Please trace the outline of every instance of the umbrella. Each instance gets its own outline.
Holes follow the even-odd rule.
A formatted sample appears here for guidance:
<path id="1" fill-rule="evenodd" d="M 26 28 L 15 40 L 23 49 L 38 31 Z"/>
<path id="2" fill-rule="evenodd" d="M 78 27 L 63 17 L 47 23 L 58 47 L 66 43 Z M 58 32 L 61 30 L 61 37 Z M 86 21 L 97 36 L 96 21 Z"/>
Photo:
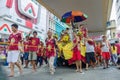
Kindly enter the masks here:
<path id="1" fill-rule="evenodd" d="M 80 11 L 71 11 L 66 13 L 62 16 L 62 17 L 61 21 L 65 23 L 72 23 L 70 22 L 74 23 L 83 21 L 87 19 L 89 17 L 87 15 Z"/>

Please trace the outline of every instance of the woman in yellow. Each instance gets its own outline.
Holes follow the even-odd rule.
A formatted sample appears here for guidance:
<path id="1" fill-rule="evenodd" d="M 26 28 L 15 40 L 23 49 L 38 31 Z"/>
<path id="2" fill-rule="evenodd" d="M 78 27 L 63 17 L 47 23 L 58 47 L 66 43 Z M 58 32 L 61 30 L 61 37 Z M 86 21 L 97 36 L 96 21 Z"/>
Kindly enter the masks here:
<path id="1" fill-rule="evenodd" d="M 116 48 L 115 44 L 111 44 L 111 53 L 112 51 L 111 57 L 113 64 L 113 65 L 117 65 L 118 58 L 117 55 L 117 46 Z"/>
<path id="2" fill-rule="evenodd" d="M 66 43 L 69 42 L 70 38 L 69 33 L 69 28 L 65 28 L 67 29 L 65 30 L 63 36 L 62 41 Z"/>

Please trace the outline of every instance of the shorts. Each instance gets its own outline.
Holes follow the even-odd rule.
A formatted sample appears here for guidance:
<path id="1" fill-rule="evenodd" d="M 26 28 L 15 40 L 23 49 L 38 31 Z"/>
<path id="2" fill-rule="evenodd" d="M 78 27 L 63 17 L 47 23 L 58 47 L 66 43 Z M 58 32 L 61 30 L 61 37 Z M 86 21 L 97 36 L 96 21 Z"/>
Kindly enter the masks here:
<path id="1" fill-rule="evenodd" d="M 96 61 L 94 53 L 95 54 L 94 52 L 87 52 L 86 55 L 86 63 L 88 63 L 89 65 L 90 61 L 91 61 L 95 63 Z"/>
<path id="2" fill-rule="evenodd" d="M 19 57 L 20 51 L 16 50 L 12 51 L 8 51 L 7 62 L 10 62 L 8 63 L 13 62 L 14 63 L 18 61 L 19 59 Z"/>
<path id="3" fill-rule="evenodd" d="M 23 56 L 24 58 L 24 60 L 28 60 L 29 54 L 29 52 L 25 52 Z"/>
<path id="4" fill-rule="evenodd" d="M 103 59 L 108 60 L 110 59 L 110 53 L 108 52 L 102 52 L 102 55 Z"/>
<path id="5" fill-rule="evenodd" d="M 37 53 L 35 52 L 31 52 L 30 50 L 28 60 L 37 60 Z"/>

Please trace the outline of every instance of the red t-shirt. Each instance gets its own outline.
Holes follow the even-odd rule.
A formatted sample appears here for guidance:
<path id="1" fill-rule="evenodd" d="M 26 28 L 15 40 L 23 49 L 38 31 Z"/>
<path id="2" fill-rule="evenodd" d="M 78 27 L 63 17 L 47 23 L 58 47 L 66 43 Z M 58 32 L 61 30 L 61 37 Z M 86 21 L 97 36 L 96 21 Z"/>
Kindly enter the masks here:
<path id="1" fill-rule="evenodd" d="M 23 40 L 22 39 L 21 33 L 12 34 L 14 33 L 10 34 L 9 39 L 10 43 L 9 48 L 9 50 L 18 50 L 18 43 L 21 41 L 19 40 Z"/>
<path id="2" fill-rule="evenodd" d="M 117 48 L 117 54 L 120 54 L 120 43 L 116 43 L 118 44 L 115 44 Z"/>
<path id="3" fill-rule="evenodd" d="M 55 54 L 54 50 L 55 46 L 55 40 L 53 39 L 46 39 L 46 55 L 49 59 L 52 55 L 53 57 Z"/>
<path id="4" fill-rule="evenodd" d="M 45 53 L 44 52 L 44 47 L 40 47 L 42 48 L 39 48 L 39 50 L 37 54 L 37 56 L 43 56 L 41 54 Z"/>
<path id="5" fill-rule="evenodd" d="M 96 54 L 101 55 L 101 51 L 102 52 L 100 47 L 98 46 L 96 46 L 95 49 Z"/>
<path id="6" fill-rule="evenodd" d="M 40 40 L 41 39 L 32 37 L 28 39 L 30 40 L 29 43 L 29 51 L 37 51 L 38 49 L 38 45 L 40 44 Z"/>
<path id="7" fill-rule="evenodd" d="M 29 41 L 24 41 L 24 52 L 29 52 L 28 45 L 29 45 Z"/>

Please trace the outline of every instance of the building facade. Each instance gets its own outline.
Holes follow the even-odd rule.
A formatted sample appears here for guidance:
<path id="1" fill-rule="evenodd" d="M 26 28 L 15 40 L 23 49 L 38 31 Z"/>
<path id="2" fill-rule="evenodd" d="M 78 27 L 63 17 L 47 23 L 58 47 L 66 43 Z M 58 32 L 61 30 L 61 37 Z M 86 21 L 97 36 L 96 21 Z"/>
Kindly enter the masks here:
<path id="1" fill-rule="evenodd" d="M 116 0 L 116 17 L 117 23 L 117 27 L 120 27 L 120 0 Z M 119 30 L 120 30 L 120 29 L 119 28 Z"/>
<path id="2" fill-rule="evenodd" d="M 46 28 L 47 31 L 50 30 L 55 34 L 59 35 L 57 36 L 60 37 L 61 31 L 67 29 L 65 28 L 70 27 L 64 23 L 60 21 L 60 19 L 53 14 L 51 12 L 47 11 L 47 30 Z"/>

